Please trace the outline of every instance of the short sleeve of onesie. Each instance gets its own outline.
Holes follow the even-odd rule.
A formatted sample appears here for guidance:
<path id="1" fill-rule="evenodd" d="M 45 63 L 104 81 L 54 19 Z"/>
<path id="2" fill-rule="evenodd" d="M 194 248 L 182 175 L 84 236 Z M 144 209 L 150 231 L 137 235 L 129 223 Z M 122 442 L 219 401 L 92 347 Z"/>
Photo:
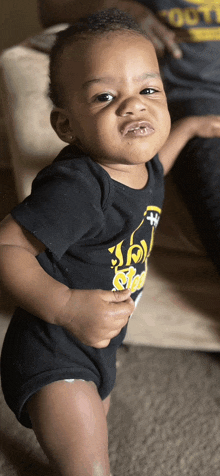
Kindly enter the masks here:
<path id="1" fill-rule="evenodd" d="M 89 232 L 91 237 L 97 233 L 100 227 L 102 211 L 102 201 L 103 199 L 99 182 L 89 171 L 92 166 L 91 162 L 85 157 L 75 158 L 74 158 L 55 162 L 41 171 L 33 182 L 32 191 L 31 195 L 28 197 L 12 211 L 12 215 L 15 220 L 39 240 L 52 252 L 60 259 L 70 246 L 72 244 L 78 241 Z"/>

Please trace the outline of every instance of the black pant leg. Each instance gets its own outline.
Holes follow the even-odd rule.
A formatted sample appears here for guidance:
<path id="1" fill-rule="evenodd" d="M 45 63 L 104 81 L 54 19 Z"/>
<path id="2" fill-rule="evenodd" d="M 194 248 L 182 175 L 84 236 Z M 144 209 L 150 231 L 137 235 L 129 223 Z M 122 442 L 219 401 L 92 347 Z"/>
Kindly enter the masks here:
<path id="1" fill-rule="evenodd" d="M 172 173 L 175 181 L 192 216 L 202 241 L 208 254 L 216 266 L 220 274 L 220 138 L 206 139 L 197 137 L 191 140 L 182 151 L 173 168 Z"/>

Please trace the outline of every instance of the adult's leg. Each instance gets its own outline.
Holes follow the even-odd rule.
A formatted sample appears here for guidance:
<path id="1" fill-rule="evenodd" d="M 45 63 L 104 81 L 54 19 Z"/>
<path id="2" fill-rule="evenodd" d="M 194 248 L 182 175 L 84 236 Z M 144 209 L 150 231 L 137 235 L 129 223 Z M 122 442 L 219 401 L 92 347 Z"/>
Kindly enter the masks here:
<path id="1" fill-rule="evenodd" d="M 85 382 L 80 380 L 76 380 L 72 383 L 61 381 L 55 382 L 45 387 L 32 397 L 28 404 L 28 410 L 36 436 L 42 448 L 54 467 L 61 476 L 110 476 L 108 452 L 108 436 L 106 414 L 109 404 L 109 397 L 104 404 L 99 395 L 95 385 L 91 382 Z"/>
<path id="2" fill-rule="evenodd" d="M 220 274 L 220 138 L 206 139 L 197 137 L 190 141 L 183 150 L 177 160 L 172 171 L 174 179 L 180 190 L 193 219 L 206 250 Z"/>

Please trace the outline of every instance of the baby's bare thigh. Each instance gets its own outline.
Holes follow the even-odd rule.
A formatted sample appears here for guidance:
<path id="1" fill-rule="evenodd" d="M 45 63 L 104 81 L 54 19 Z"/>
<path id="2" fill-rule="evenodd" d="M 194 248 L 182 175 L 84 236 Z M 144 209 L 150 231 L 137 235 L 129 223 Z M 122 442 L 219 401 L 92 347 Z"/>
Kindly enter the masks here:
<path id="1" fill-rule="evenodd" d="M 107 416 L 109 410 L 110 404 L 110 400 L 111 396 L 109 394 L 108 397 L 107 397 L 102 401 L 103 403 L 105 414 Z M 64 381 L 68 383 L 74 384 L 75 383 L 79 381 L 83 381 L 85 380 L 71 379 L 65 379 Z M 92 384 L 96 389 L 97 391 L 97 388 L 94 382 L 90 381 L 87 381 L 88 384 Z"/>
<path id="2" fill-rule="evenodd" d="M 96 460 L 102 468 L 104 476 L 109 476 L 108 445 L 108 437 L 106 415 L 106 411 L 109 405 L 109 397 L 103 402 L 100 397 L 96 385 L 92 382 L 88 382 L 76 379 L 71 382 L 63 380 L 51 383 L 43 388 L 35 395 L 30 400 L 27 407 L 35 433 L 40 444 L 51 462 L 62 475 L 77 474 L 81 474 L 80 461 L 84 464 L 88 474 L 92 474 L 91 470 Z"/>
<path id="3" fill-rule="evenodd" d="M 108 401 L 108 396 L 103 402 L 98 393 L 97 387 L 93 381 L 87 381 L 80 379 L 69 379 L 65 380 L 61 380 L 53 382 L 43 387 L 35 394 L 31 398 L 27 404 L 28 412 L 31 414 L 39 411 L 43 416 L 44 412 L 46 417 L 51 414 L 59 408 L 60 413 L 64 416 L 68 408 L 68 413 L 72 407 L 73 412 L 76 405 L 76 411 L 79 407 L 79 401 L 81 410 L 87 399 L 93 404 L 98 405 L 102 404 L 105 406 L 105 401 Z"/>

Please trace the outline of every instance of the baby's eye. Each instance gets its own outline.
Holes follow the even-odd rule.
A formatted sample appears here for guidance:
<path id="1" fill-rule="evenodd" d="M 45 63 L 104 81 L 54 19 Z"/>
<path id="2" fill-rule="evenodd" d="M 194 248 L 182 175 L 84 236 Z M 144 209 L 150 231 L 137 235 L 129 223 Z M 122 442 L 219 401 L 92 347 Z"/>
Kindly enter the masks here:
<path id="1" fill-rule="evenodd" d="M 112 94 L 108 93 L 103 93 L 96 97 L 96 100 L 100 102 L 108 102 L 112 100 L 113 98 L 114 100 L 114 96 Z"/>
<path id="2" fill-rule="evenodd" d="M 149 95 L 153 94 L 159 91 L 153 88 L 146 88 L 144 89 L 140 92 L 140 94 Z"/>

